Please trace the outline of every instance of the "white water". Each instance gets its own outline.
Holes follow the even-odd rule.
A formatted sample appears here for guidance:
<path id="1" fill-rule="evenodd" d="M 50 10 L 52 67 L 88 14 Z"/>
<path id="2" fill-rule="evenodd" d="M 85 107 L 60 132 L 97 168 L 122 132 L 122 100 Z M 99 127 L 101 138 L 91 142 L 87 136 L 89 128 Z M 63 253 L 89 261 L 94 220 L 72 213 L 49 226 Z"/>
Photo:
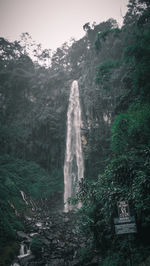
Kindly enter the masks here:
<path id="1" fill-rule="evenodd" d="M 18 258 L 22 258 L 30 255 L 30 253 L 31 253 L 29 249 L 26 248 L 28 247 L 24 244 L 21 244 L 20 249 L 20 255 L 19 253 Z"/>
<path id="2" fill-rule="evenodd" d="M 78 190 L 78 183 L 83 176 L 84 174 L 84 169 L 83 156 L 82 151 L 80 126 L 81 124 L 81 109 L 80 105 L 79 96 L 78 82 L 75 80 L 72 84 L 70 94 L 68 110 L 67 115 L 67 127 L 66 146 L 66 150 L 64 168 L 64 201 L 65 205 L 64 209 L 67 213 L 72 207 L 68 204 L 67 200 L 71 197 L 71 198 L 75 197 Z"/>
<path id="3" fill-rule="evenodd" d="M 20 247 L 20 251 L 18 257 L 17 255 L 18 259 L 21 259 L 30 255 L 31 253 L 32 252 L 28 249 L 26 244 L 22 243 L 21 243 Z M 16 262 L 15 261 L 12 265 L 11 263 L 11 266 L 20 266 L 20 264 Z M 22 266 L 22 263 L 21 264 Z"/>
<path id="4" fill-rule="evenodd" d="M 21 194 L 24 201 L 25 201 L 26 205 L 28 205 L 28 203 L 26 199 L 25 193 L 22 191 L 20 191 Z"/>
<path id="5" fill-rule="evenodd" d="M 42 227 L 42 223 L 41 222 L 37 222 L 36 224 L 37 225 L 35 226 Z"/>

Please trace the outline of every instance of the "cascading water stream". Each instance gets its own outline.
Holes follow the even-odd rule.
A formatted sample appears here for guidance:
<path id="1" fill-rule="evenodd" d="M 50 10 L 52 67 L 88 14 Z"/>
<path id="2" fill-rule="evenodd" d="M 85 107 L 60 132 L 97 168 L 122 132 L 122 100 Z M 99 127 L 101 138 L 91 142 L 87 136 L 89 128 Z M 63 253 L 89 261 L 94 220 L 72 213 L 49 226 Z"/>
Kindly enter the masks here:
<path id="1" fill-rule="evenodd" d="M 23 258 L 30 255 L 30 249 L 28 249 L 26 245 L 23 243 L 21 243 L 20 250 L 20 255 L 19 253 L 18 258 Z"/>
<path id="2" fill-rule="evenodd" d="M 25 201 L 26 205 L 28 205 L 28 203 L 26 199 L 25 193 L 22 191 L 20 191 L 21 194 L 24 201 Z"/>
<path id="3" fill-rule="evenodd" d="M 82 150 L 81 139 L 81 132 L 80 128 L 81 124 L 81 109 L 80 105 L 79 96 L 78 82 L 75 80 L 72 84 L 70 94 L 68 110 L 67 115 L 67 127 L 66 146 L 66 150 L 64 168 L 64 200 L 65 206 L 64 208 L 65 212 L 69 212 L 68 211 L 73 208 L 68 204 L 67 200 L 71 197 L 71 198 L 75 197 L 78 190 L 78 183 L 83 176 L 84 174 L 84 166 Z"/>

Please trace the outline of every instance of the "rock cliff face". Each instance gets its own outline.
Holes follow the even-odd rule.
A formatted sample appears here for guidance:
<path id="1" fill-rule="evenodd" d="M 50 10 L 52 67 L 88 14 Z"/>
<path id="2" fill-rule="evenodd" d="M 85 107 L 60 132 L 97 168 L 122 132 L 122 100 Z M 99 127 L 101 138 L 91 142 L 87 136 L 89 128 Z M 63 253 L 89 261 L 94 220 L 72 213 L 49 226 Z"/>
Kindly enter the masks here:
<path id="1" fill-rule="evenodd" d="M 39 214 L 32 218 L 27 217 L 25 222 L 26 226 L 26 233 L 22 232 L 18 232 L 18 236 L 21 244 L 26 246 L 26 254 L 17 258 L 12 265 L 14 266 L 18 264 L 22 266 L 40 265 L 51 266 L 64 266 L 97 265 L 100 260 L 100 258 L 95 255 L 91 257 L 91 261 L 86 262 L 82 264 L 81 252 L 87 248 L 91 242 L 90 236 L 88 240 L 80 234 L 78 232 L 78 227 L 76 222 L 78 218 L 78 215 L 72 212 L 68 213 L 54 213 L 49 216 L 44 216 Z M 41 248 L 38 253 L 34 252 L 33 253 L 27 251 L 31 246 L 34 237 L 38 237 L 42 243 Z"/>
<path id="2" fill-rule="evenodd" d="M 122 71 L 113 69 L 111 60 L 118 59 L 118 48 L 116 53 L 115 38 L 111 34 L 107 41 L 102 43 L 102 48 L 99 52 L 94 45 L 97 38 L 98 33 L 115 28 L 117 23 L 113 20 L 109 20 L 96 26 L 85 28 L 86 34 L 83 38 L 78 41 L 76 41 L 69 47 L 61 47 L 59 51 L 57 51 L 52 61 L 53 61 L 50 79 L 47 75 L 48 83 L 51 89 L 50 92 L 53 99 L 53 104 L 56 109 L 56 116 L 58 116 L 57 126 L 58 130 L 55 133 L 61 132 L 58 139 L 61 144 L 58 150 L 62 152 L 57 153 L 58 164 L 62 167 L 64 162 L 65 145 L 67 112 L 67 110 L 69 99 L 70 88 L 73 80 L 77 80 L 79 85 L 80 102 L 82 114 L 82 141 L 84 153 L 85 169 L 85 176 L 92 179 L 96 178 L 104 169 L 106 160 L 110 152 L 110 129 L 114 116 L 114 110 L 117 103 L 117 97 L 121 94 L 120 80 L 123 75 Z M 111 71 L 107 71 L 108 65 L 111 69 Z M 99 82 L 95 83 L 97 79 Z"/>

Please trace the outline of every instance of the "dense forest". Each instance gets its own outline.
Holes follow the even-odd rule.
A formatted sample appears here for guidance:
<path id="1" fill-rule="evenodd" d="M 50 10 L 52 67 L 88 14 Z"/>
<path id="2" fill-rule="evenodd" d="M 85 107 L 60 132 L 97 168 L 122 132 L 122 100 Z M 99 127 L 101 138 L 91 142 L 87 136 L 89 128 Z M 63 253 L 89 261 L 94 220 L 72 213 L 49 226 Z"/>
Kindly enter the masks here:
<path id="1" fill-rule="evenodd" d="M 62 200 L 64 187 L 63 180 L 63 171 L 65 148 L 67 111 L 70 87 L 73 80 L 78 80 L 80 93 L 80 100 L 82 111 L 82 123 L 81 134 L 85 168 L 85 175 L 77 196 L 82 202 L 82 207 L 78 212 L 78 233 L 90 239 L 88 247 L 80 250 L 80 265 L 89 265 L 88 261 L 96 254 L 100 254 L 102 260 L 100 264 L 91 264 L 91 265 L 116 266 L 133 265 L 150 266 L 150 126 L 150 0 L 129 0 L 128 9 L 121 29 L 113 18 L 98 24 L 86 22 L 83 26 L 86 35 L 78 41 L 72 40 L 71 44 L 65 43 L 54 52 L 48 49 L 42 50 L 41 45 L 35 43 L 28 33 L 23 33 L 20 41 L 11 42 L 1 37 L 0 44 L 0 182 L 0 265 L 10 265 L 17 248 L 17 231 L 24 230 L 24 216 L 32 215 L 32 210 L 26 204 L 23 194 L 35 205 L 37 209 L 45 207 L 49 208 L 53 197 Z M 114 219 L 117 215 L 117 202 L 127 200 L 130 207 L 130 214 L 136 218 L 137 233 L 129 235 L 116 235 L 114 228 Z"/>

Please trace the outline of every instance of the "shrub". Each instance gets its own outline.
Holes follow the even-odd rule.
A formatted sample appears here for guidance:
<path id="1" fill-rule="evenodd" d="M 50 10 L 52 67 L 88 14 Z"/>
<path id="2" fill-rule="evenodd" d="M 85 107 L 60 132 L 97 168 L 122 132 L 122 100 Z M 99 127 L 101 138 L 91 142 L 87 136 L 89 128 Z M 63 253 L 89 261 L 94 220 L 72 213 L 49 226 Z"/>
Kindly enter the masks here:
<path id="1" fill-rule="evenodd" d="M 31 242 L 30 247 L 31 251 L 34 255 L 38 257 L 39 256 L 41 255 L 43 244 L 42 240 L 39 236 L 35 236 Z"/>

